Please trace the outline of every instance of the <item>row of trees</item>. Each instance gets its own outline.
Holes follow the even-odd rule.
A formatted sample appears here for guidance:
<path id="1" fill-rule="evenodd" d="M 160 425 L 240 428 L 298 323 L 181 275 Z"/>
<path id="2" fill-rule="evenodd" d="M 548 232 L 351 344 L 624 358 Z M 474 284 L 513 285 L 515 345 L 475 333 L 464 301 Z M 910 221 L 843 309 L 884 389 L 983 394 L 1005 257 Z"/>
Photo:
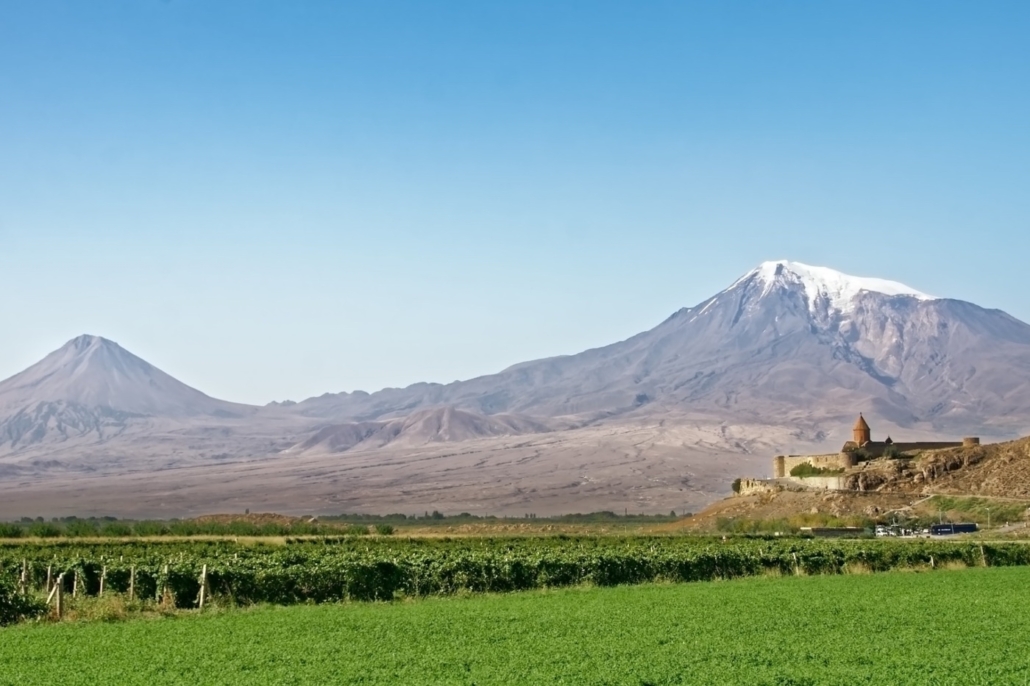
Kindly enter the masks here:
<path id="1" fill-rule="evenodd" d="M 107 537 L 111 538 L 134 537 L 184 536 L 363 536 L 372 534 L 389 535 L 394 533 L 394 526 L 386 523 L 372 525 L 364 524 L 324 523 L 299 520 L 261 523 L 244 520 L 220 521 L 175 520 L 169 521 L 113 521 L 84 519 L 64 520 L 65 521 L 0 523 L 0 538 L 78 538 Z"/>

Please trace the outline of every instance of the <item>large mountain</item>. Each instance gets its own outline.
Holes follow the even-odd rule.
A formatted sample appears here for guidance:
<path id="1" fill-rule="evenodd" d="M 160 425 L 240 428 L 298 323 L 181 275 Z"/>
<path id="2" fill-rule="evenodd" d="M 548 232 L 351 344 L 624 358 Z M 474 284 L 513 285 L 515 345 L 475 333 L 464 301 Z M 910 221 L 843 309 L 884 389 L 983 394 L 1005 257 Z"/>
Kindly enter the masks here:
<path id="1" fill-rule="evenodd" d="M 0 382 L 0 450 L 10 450 L 72 438 L 105 440 L 122 433 L 131 422 L 145 419 L 178 420 L 228 419 L 253 414 L 255 408 L 214 399 L 180 382 L 111 341 L 95 336 L 82 335 L 74 339 L 19 374 Z"/>
<path id="2" fill-rule="evenodd" d="M 693 307 L 680 310 L 653 329 L 616 344 L 571 355 L 523 363 L 492 375 L 446 385 L 424 384 L 372 393 L 329 394 L 298 404 L 293 410 L 311 417 L 366 420 L 401 415 L 429 406 L 447 404 L 491 414 L 512 412 L 544 416 L 572 415 L 591 420 L 614 415 L 639 416 L 685 411 L 768 424 L 809 423 L 849 417 L 860 409 L 900 426 L 924 425 L 953 432 L 984 429 L 1004 434 L 1030 427 L 1030 327 L 1001 311 L 984 309 L 966 302 L 932 297 L 897 282 L 849 276 L 833 270 L 785 261 L 765 262 L 717 295 Z"/>

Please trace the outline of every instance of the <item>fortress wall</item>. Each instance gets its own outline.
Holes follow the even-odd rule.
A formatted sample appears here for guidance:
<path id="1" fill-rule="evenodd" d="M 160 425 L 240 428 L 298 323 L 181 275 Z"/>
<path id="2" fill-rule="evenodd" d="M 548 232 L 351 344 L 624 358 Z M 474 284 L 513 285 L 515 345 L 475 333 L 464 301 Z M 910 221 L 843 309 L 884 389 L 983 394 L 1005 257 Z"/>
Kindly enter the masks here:
<path id="1" fill-rule="evenodd" d="M 840 469 L 845 467 L 844 457 L 839 453 L 833 453 L 835 454 L 810 456 L 809 461 L 814 467 L 821 468 Z"/>
<path id="2" fill-rule="evenodd" d="M 738 495 L 743 496 L 756 494 L 769 493 L 781 490 L 781 488 L 775 481 L 764 479 L 741 479 L 740 488 Z"/>
<path id="3" fill-rule="evenodd" d="M 802 485 L 807 488 L 823 490 L 846 490 L 845 485 L 845 478 L 840 476 L 793 477 L 789 476 L 783 480 Z"/>
<path id="4" fill-rule="evenodd" d="M 745 496 L 768 493 L 784 490 L 791 490 L 798 491 L 804 489 L 831 490 L 846 490 L 844 477 L 840 476 L 808 477 L 788 477 L 773 479 L 753 479 L 749 478 L 741 479 L 738 495 Z"/>
<path id="5" fill-rule="evenodd" d="M 882 457 L 889 446 L 900 452 L 922 451 L 954 448 L 963 446 L 963 442 L 895 442 L 890 446 L 880 443 L 871 444 L 863 447 L 863 450 L 872 458 Z"/>
<path id="6" fill-rule="evenodd" d="M 960 447 L 964 446 L 962 442 L 916 442 L 914 443 L 894 443 L 893 446 L 902 451 L 927 450 L 933 450 Z"/>
<path id="7" fill-rule="evenodd" d="M 853 456 L 837 453 L 823 455 L 789 456 L 779 456 L 774 459 L 774 477 L 779 478 L 789 477 L 791 469 L 806 462 L 817 468 L 840 469 L 853 466 L 854 460 Z"/>

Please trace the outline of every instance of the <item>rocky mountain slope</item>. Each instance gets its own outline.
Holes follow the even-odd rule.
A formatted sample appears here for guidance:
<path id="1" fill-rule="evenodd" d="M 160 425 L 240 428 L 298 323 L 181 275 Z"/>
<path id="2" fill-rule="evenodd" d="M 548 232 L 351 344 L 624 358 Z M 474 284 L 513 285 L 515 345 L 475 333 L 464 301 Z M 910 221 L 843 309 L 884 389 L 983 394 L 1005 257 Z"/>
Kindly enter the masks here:
<path id="1" fill-rule="evenodd" d="M 545 433 L 555 428 L 555 424 L 528 417 L 501 414 L 490 416 L 449 407 L 417 411 L 406 417 L 384 421 L 354 422 L 324 426 L 286 452 L 319 452 L 334 453 L 352 450 L 373 450 L 387 446 L 400 447 L 415 447 L 438 443 L 467 441 L 473 439 Z"/>
<path id="2" fill-rule="evenodd" d="M 653 329 L 616 344 L 571 355 L 523 363 L 492 375 L 446 385 L 424 383 L 372 393 L 329 394 L 299 403 L 292 410 L 310 418 L 367 420 L 402 415 L 423 407 L 446 404 L 487 414 L 506 412 L 552 417 L 655 416 L 670 412 L 699 411 L 730 419 L 769 423 L 796 422 L 813 425 L 846 419 L 858 409 L 896 426 L 926 425 L 953 433 L 1012 434 L 1030 427 L 1030 327 L 1004 313 L 956 300 L 935 298 L 895 282 L 849 276 L 832 270 L 782 261 L 764 263 L 712 298 L 679 311 Z"/>

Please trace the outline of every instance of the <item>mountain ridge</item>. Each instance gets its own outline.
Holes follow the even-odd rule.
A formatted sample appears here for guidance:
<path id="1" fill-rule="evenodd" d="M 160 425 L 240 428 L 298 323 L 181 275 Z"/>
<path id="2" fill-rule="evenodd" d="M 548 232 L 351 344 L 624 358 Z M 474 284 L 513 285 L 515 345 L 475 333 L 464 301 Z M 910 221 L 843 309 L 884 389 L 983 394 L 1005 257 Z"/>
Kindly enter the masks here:
<path id="1" fill-rule="evenodd" d="M 1007 436 L 1030 428 L 1030 326 L 998 310 L 988 310 L 960 300 L 936 298 L 898 282 L 845 275 L 834 270 L 783 260 L 761 263 L 720 292 L 694 306 L 681 308 L 651 329 L 618 342 L 577 353 L 517 363 L 493 374 L 445 384 L 423 382 L 374 392 L 328 393 L 296 403 L 272 403 L 261 408 L 214 399 L 180 382 L 112 342 L 97 336 L 79 336 L 22 372 L 0 382 L 0 451 L 17 451 L 39 443 L 79 440 L 108 441 L 151 420 L 174 426 L 236 422 L 240 426 L 283 426 L 286 433 L 313 432 L 370 421 L 384 425 L 433 408 L 450 407 L 485 436 L 501 429 L 477 417 L 521 417 L 524 430 L 558 419 L 561 426 L 703 415 L 707 421 L 761 425 L 796 424 L 808 433 L 862 410 L 885 425 Z"/>
<path id="2" fill-rule="evenodd" d="M 288 453 L 314 452 L 325 453 L 339 453 L 355 450 L 374 450 L 388 446 L 401 447 L 420 447 L 435 443 L 458 442 L 476 439 L 546 433 L 557 428 L 553 423 L 549 424 L 535 418 L 502 414 L 488 416 L 447 406 L 416 411 L 404 417 L 382 421 L 353 422 L 326 425 L 286 451 Z"/>

